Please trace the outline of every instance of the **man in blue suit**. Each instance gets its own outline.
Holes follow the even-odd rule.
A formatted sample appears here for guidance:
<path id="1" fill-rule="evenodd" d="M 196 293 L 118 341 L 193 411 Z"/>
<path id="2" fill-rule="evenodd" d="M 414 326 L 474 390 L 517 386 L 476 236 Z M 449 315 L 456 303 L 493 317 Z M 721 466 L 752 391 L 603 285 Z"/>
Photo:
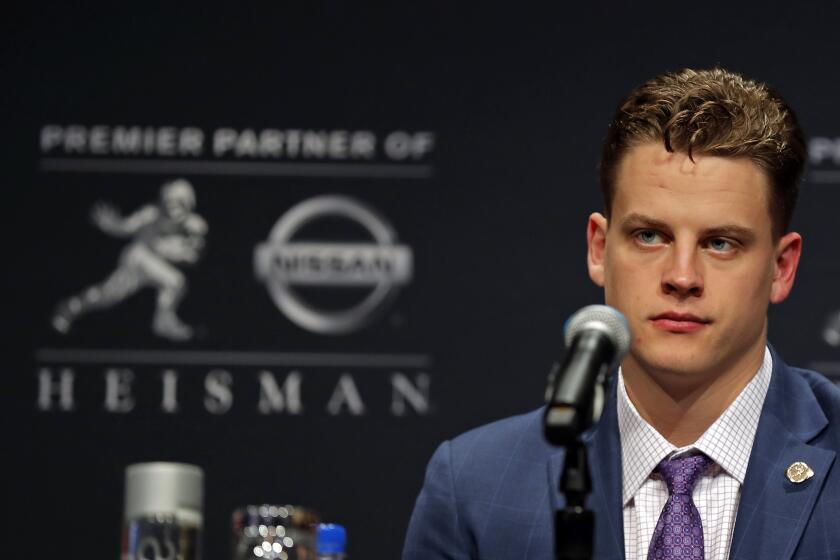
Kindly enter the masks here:
<path id="1" fill-rule="evenodd" d="M 637 88 L 619 105 L 604 144 L 600 171 L 606 212 L 591 214 L 588 223 L 588 268 L 591 279 L 605 290 L 605 302 L 624 313 L 632 333 L 632 347 L 611 380 L 601 419 L 585 436 L 594 488 L 588 502 L 595 515 L 595 558 L 689 558 L 840 558 L 840 465 L 835 465 L 840 445 L 840 390 L 819 374 L 787 366 L 767 342 L 767 305 L 784 301 L 792 289 L 802 247 L 801 235 L 788 230 L 805 161 L 805 140 L 791 108 L 766 86 L 721 69 L 663 74 Z M 542 409 L 481 427 L 442 444 L 431 459 L 406 537 L 403 559 L 554 559 L 553 513 L 565 503 L 557 488 L 564 454 L 542 440 Z"/>

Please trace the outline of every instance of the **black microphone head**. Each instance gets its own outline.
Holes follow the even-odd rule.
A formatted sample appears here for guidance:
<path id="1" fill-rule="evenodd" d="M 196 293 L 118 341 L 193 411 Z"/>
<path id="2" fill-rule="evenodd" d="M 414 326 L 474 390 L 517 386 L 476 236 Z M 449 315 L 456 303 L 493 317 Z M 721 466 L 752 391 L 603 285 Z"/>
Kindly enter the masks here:
<path id="1" fill-rule="evenodd" d="M 566 346 L 570 348 L 574 339 L 582 332 L 588 330 L 597 330 L 603 332 L 614 344 L 616 351 L 613 363 L 620 361 L 629 351 L 631 342 L 631 334 L 626 318 L 615 308 L 605 305 L 590 305 L 580 309 L 567 320 L 565 328 L 565 338 Z"/>

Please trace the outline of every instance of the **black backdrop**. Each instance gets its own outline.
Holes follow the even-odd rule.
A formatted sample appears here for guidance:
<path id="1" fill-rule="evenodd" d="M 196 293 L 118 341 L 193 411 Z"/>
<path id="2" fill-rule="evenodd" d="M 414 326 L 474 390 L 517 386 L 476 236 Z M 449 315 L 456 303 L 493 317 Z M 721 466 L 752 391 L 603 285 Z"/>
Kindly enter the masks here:
<path id="1" fill-rule="evenodd" d="M 585 276 L 585 217 L 600 206 L 595 167 L 603 131 L 619 98 L 639 82 L 664 70 L 719 64 L 774 84 L 798 111 L 811 143 L 811 162 L 794 225 L 805 237 L 805 253 L 793 297 L 771 312 L 770 339 L 789 362 L 840 377 L 840 342 L 825 327 L 840 308 L 836 215 L 840 196 L 840 80 L 836 72 L 840 7 L 785 4 L 693 5 L 690 11 L 617 3 L 540 12 L 533 8 L 388 3 L 361 5 L 335 2 L 307 8 L 193 7 L 158 9 L 143 5 L 100 8 L 38 3 L 4 21 L 3 51 L 5 288 L 4 453 L 13 470 L 5 478 L 13 558 L 36 558 L 58 549 L 68 558 L 114 558 L 119 550 L 124 467 L 137 461 L 172 460 L 198 464 L 206 471 L 205 559 L 228 559 L 230 513 L 244 503 L 281 502 L 308 505 L 347 527 L 353 558 L 397 558 L 426 461 L 439 441 L 484 422 L 539 406 L 547 370 L 560 354 L 562 320 L 577 308 L 602 298 Z M 292 206 L 327 193 L 351 197 L 383 218 L 412 257 L 411 275 L 368 325 L 346 334 L 323 334 L 302 328 L 277 308 L 254 270 L 255 250 Z M 195 266 L 180 266 L 188 289 L 177 313 L 197 330 L 194 339 L 179 342 L 155 335 L 150 327 L 156 295 L 148 286 L 119 304 L 81 318 L 67 335 L 54 332 L 49 320 L 58 302 L 111 274 L 130 239 L 114 239 L 93 228 L 88 215 L 103 200 L 128 213 L 156 201 L 163 182 L 179 177 L 189 179 L 197 196 L 196 210 L 207 223 L 206 247 Z M 374 152 L 356 160 L 332 153 L 252 155 L 242 133 L 263 130 L 362 131 L 375 138 Z M 168 155 L 166 142 L 143 153 L 121 153 L 90 138 L 119 128 L 199 129 L 204 140 L 201 155 Z M 364 296 L 365 288 L 309 286 L 295 296 L 320 307 L 343 308 Z M 262 413 L 265 372 L 280 386 L 296 371 L 301 402 Z M 359 223 L 327 219 L 309 238 L 371 243 Z M 72 372 L 72 410 L 64 410 L 57 394 L 40 402 L 40 391 L 56 387 L 64 370 Z M 221 129 L 235 129 L 244 153 L 213 154 L 212 138 Z M 178 410 L 168 413 L 161 404 L 166 369 L 176 374 Z M 83 143 L 41 145 L 49 131 L 86 137 Z M 384 144 L 393 132 L 416 140 L 411 155 Z M 108 405 L 108 381 L 126 383 L 123 394 Z"/>

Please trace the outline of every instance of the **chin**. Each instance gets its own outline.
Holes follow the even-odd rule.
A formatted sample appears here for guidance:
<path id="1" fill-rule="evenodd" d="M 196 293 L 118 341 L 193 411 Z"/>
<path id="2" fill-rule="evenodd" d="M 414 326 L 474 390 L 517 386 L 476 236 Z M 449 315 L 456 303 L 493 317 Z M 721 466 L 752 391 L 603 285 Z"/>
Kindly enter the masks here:
<path id="1" fill-rule="evenodd" d="M 653 348 L 647 347 L 644 352 L 633 353 L 634 359 L 644 371 L 651 373 L 670 374 L 676 374 L 682 376 L 701 376 L 709 369 L 708 356 L 698 352 L 693 348 L 675 344 L 673 342 L 666 344 L 660 344 Z"/>

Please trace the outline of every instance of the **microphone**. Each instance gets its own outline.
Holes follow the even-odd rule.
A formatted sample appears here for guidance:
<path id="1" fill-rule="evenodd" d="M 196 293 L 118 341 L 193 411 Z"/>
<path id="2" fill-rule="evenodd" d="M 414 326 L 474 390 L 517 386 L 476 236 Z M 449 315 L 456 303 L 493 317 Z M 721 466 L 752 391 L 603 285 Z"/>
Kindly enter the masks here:
<path id="1" fill-rule="evenodd" d="M 605 305 L 590 305 L 579 310 L 568 319 L 565 326 L 565 342 L 568 349 L 562 366 L 554 368 L 549 377 L 546 395 L 547 406 L 544 415 L 544 433 L 547 440 L 554 445 L 569 445 L 599 417 L 603 406 L 603 383 L 607 374 L 630 350 L 631 334 L 626 319 L 618 310 Z"/>

